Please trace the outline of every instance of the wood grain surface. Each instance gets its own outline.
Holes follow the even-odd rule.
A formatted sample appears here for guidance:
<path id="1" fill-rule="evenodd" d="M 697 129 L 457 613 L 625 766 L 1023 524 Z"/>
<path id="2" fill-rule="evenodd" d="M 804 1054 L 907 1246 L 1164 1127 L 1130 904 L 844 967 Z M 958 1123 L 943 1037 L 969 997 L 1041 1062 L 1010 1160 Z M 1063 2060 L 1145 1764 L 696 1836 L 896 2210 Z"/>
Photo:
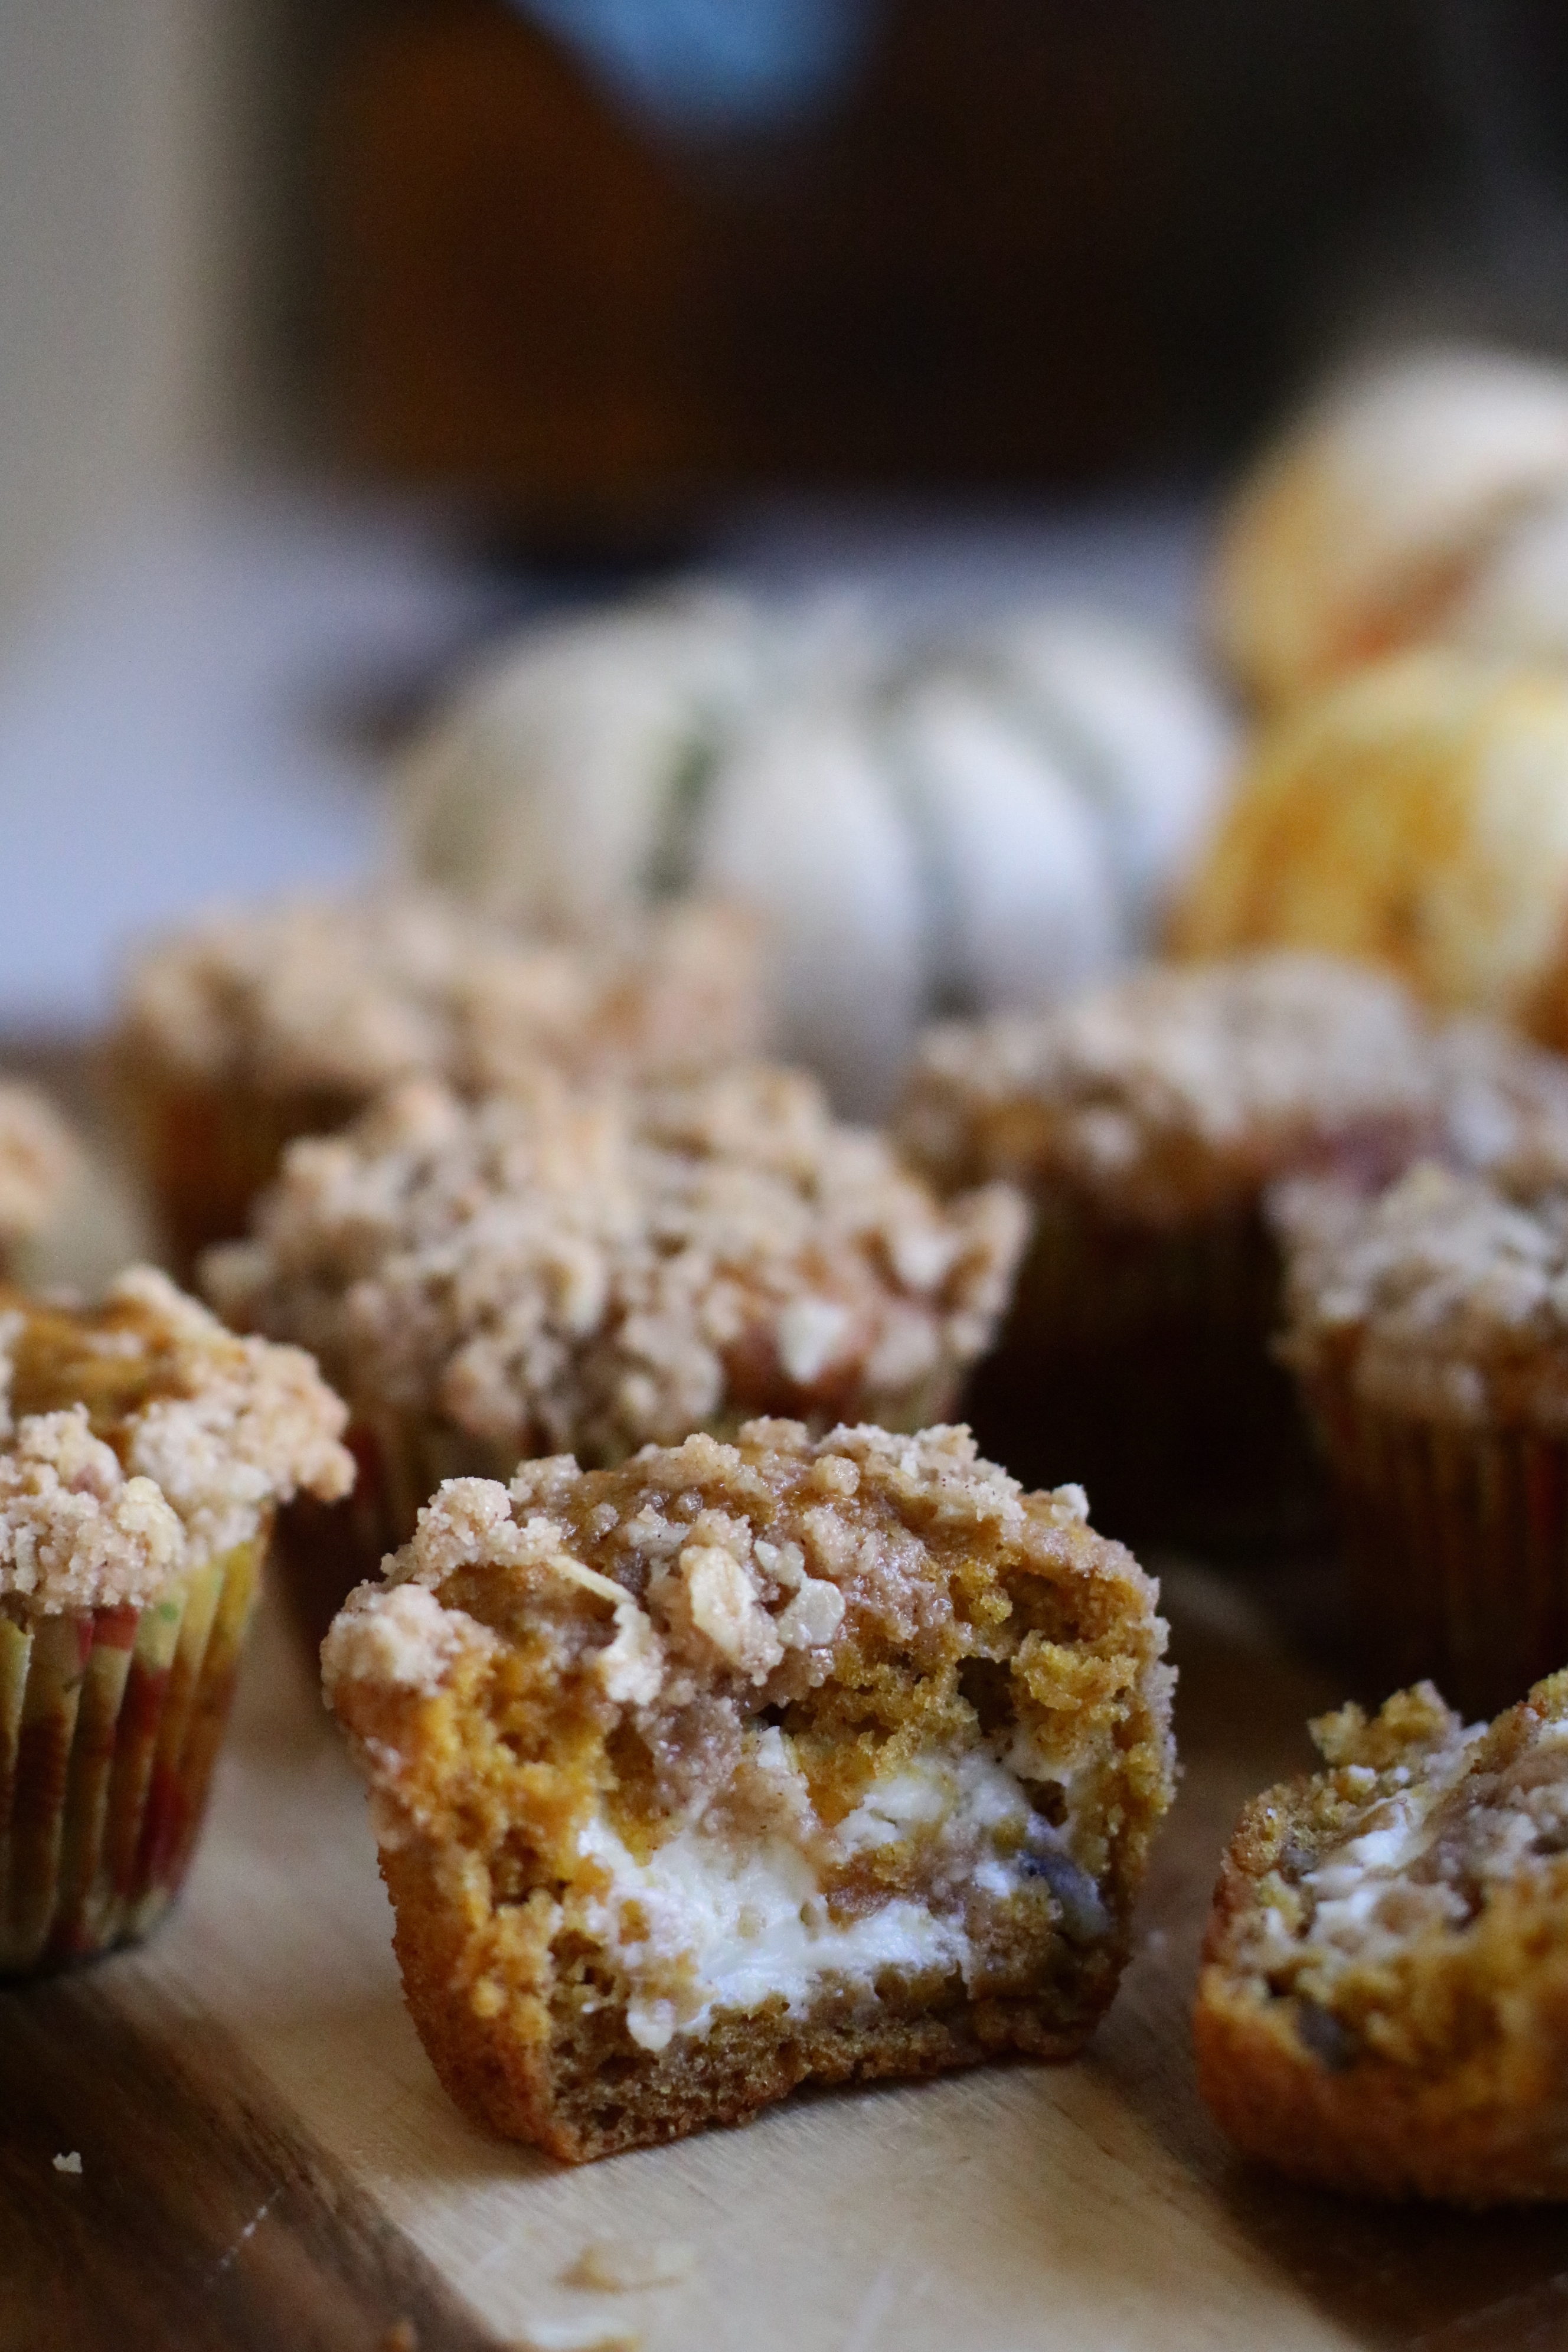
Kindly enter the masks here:
<path id="1" fill-rule="evenodd" d="M 1322 1576 L 1309 1567 L 1267 1583 L 1178 1565 L 1164 1575 L 1178 1665 L 1183 1784 L 1142 1907 L 1138 1948 L 1117 2002 L 1084 2059 L 1067 2068 L 1009 2063 L 927 2084 L 797 2096 L 748 2126 L 571 2171 L 471 2127 L 440 2093 L 404 2011 L 363 1796 L 319 1697 L 309 1658 L 277 1611 L 262 1612 L 207 1832 L 184 1902 L 152 1944 L 71 1977 L 0 1991 L 0 2352 L 457 2352 L 506 2343 L 571 2348 L 637 2341 L 651 2352 L 1288 2352 L 1351 2346 L 1409 2352 L 1568 2352 L 1568 2221 L 1558 2212 L 1474 2216 L 1367 2207 L 1286 2186 L 1233 2160 L 1195 2099 L 1186 2021 L 1199 1938 L 1219 1852 L 1244 1797 L 1309 1759 L 1304 1718 L 1345 1694 L 1343 1674 L 1305 1664 L 1277 1628 L 1310 1621 Z M 679 2241 L 693 2261 L 680 2283 L 609 2296 L 564 2283 L 586 2245 L 598 2241 Z M 56 2170 L 54 2157 L 76 2152 L 80 2175 Z"/>

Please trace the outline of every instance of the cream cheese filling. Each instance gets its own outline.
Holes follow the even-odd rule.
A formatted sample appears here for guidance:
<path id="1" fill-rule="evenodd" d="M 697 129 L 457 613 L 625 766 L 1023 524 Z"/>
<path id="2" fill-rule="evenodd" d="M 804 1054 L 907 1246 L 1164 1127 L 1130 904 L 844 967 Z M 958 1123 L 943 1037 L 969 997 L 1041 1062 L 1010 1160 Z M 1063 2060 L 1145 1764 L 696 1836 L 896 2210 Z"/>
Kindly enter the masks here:
<path id="1" fill-rule="evenodd" d="M 751 1736 L 747 1761 L 779 1783 L 775 1825 L 763 1835 L 740 1838 L 700 1821 L 685 1823 L 644 1863 L 637 1860 L 607 1821 L 596 1816 L 579 1832 L 579 1853 L 604 1875 L 604 1890 L 573 1898 L 573 1920 L 614 1955 L 633 1986 L 626 2025 L 640 2048 L 657 2053 L 679 2034 L 706 2035 L 720 2012 L 746 2013 L 781 1998 L 791 2015 L 804 2014 L 829 1977 L 869 1988 L 879 1972 L 960 1971 L 970 1983 L 980 1957 L 966 1917 L 968 1890 L 1001 1899 L 1043 1875 L 1054 1885 L 1061 1868 L 1082 1880 L 1091 1906 L 1099 1901 L 1091 1882 L 1069 1861 L 1066 1833 L 1044 1830 L 1016 1775 L 984 1749 L 922 1761 L 881 1777 L 833 1832 L 817 1822 L 784 1736 L 775 1728 Z M 942 1904 L 899 1895 L 858 1916 L 835 1919 L 821 1891 L 826 1870 L 917 1834 L 929 1841 L 932 1882 L 944 1889 Z M 1043 1835 L 1053 1846 L 1045 1869 L 1037 1852 Z"/>

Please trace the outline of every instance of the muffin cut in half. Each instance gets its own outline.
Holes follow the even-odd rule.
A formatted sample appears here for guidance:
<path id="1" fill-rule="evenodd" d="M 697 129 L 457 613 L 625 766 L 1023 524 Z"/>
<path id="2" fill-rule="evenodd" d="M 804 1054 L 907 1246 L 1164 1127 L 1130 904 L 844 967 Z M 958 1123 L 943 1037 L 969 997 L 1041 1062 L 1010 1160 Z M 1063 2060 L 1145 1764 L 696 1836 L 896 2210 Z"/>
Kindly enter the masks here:
<path id="1" fill-rule="evenodd" d="M 1267 1356 L 1278 1308 L 1279 1257 L 1263 1213 L 1266 1187 L 1294 1170 L 1330 1167 L 1366 1182 L 1396 1172 L 1437 1129 L 1440 1093 L 1426 1023 L 1396 982 L 1331 958 L 1268 953 L 1194 967 L 1145 967 L 1055 1010 L 932 1031 L 918 1059 L 897 1131 L 912 1159 L 942 1187 L 1009 1177 L 1027 1190 L 1036 1211 L 1035 1233 L 1000 1348 L 980 1372 L 968 1403 L 981 1443 L 1032 1480 L 1080 1476 L 1107 1520 L 1130 1535 L 1241 1543 L 1313 1530 L 1321 1508 L 1289 1383 Z"/>
<path id="2" fill-rule="evenodd" d="M 324 1498 L 342 1495 L 353 1479 L 353 1460 L 337 1441 L 347 1414 L 300 1351 L 235 1337 L 160 1274 L 143 1266 L 122 1273 L 92 1307 L 0 1290 L 0 1976 L 83 1958 L 145 1931 L 176 1893 L 194 1846 L 276 1507 L 304 1486 Z"/>
<path id="3" fill-rule="evenodd" d="M 756 1413 L 790 1413 L 821 1431 L 843 1419 L 917 1429 L 952 1411 L 963 1376 L 996 1328 L 1025 1236 L 1025 1204 L 999 1185 L 942 1204 L 875 1134 L 834 1123 L 816 1083 L 796 1073 L 752 1066 L 673 1089 L 574 1088 L 552 1077 L 470 1108 L 430 1086 L 402 1090 L 341 1137 L 296 1144 L 258 1218 L 258 1238 L 208 1257 L 207 1286 L 230 1322 L 310 1347 L 353 1408 L 362 1480 L 352 1514 L 291 1518 L 288 1539 L 317 1638 L 352 1584 L 412 1535 L 416 1509 L 447 1475 L 509 1475 L 520 1457 L 569 1451 L 586 1462 L 615 1463 L 646 1442 L 674 1443 L 699 1428 L 725 1436 Z"/>
<path id="4" fill-rule="evenodd" d="M 731 1059 L 759 1045 L 761 1001 L 753 929 L 742 915 L 716 906 L 682 903 L 621 928 L 613 947 L 528 936 L 434 892 L 391 888 L 356 898 L 289 899 L 217 913 L 146 950 L 129 977 L 112 1052 L 119 1089 L 152 1197 L 181 1272 L 206 1244 L 244 1233 L 252 1199 L 270 1179 L 289 1139 L 341 1127 L 389 1084 L 426 1074 L 471 1094 L 509 1084 L 542 1061 L 584 1075 L 677 1076 Z"/>
<path id="5" fill-rule="evenodd" d="M 1557 1673 L 1492 1724 L 1466 1728 L 1428 1682 L 1395 1695 L 1371 1721 L 1353 1705 L 1311 1727 L 1330 1769 L 1266 1791 L 1244 1811 L 1223 1866 L 1205 1950 L 1194 2018 L 1200 2089 L 1218 2123 L 1244 2150 L 1301 2179 L 1381 2197 L 1420 2196 L 1473 2205 L 1568 2198 L 1568 1673 Z"/>
<path id="6" fill-rule="evenodd" d="M 746 2116 L 799 2083 L 934 2072 L 1010 2050 L 1062 2059 L 1079 2048 L 1113 1994 L 1127 1951 L 1130 1910 L 1173 1785 L 1170 1684 L 1155 1587 L 1126 1551 L 1090 1530 L 1080 1489 L 1027 1496 L 956 1427 L 901 1437 L 865 1426 L 813 1439 L 798 1423 L 754 1422 L 728 1444 L 703 1434 L 594 1473 L 563 1458 L 525 1465 L 510 1486 L 459 1479 L 442 1488 L 385 1581 L 358 1589 L 323 1650 L 326 1688 L 369 1780 L 408 2003 L 438 2074 L 459 2104 L 499 2128 L 576 2161 Z"/>

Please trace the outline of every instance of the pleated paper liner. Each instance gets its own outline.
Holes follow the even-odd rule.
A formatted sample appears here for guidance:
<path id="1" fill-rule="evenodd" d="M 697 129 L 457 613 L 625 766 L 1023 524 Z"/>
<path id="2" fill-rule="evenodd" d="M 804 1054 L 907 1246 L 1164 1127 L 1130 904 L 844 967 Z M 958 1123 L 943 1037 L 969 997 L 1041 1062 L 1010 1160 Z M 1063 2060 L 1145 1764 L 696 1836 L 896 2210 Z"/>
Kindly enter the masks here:
<path id="1" fill-rule="evenodd" d="M 327 1506 L 303 1494 L 283 1507 L 279 1517 L 275 1556 L 279 1584 L 297 1629 L 313 1658 L 337 1612 L 356 1584 L 379 1576 L 384 1558 L 410 1540 L 419 1510 L 445 1479 L 473 1475 L 510 1483 L 521 1459 L 516 1444 L 474 1435 L 434 1416 L 391 1412 L 356 1416 L 343 1436 L 357 1463 L 354 1490 L 347 1499 Z M 840 1418 L 912 1432 L 952 1416 L 958 1403 L 958 1376 L 951 1366 L 940 1366 L 916 1394 L 848 1396 L 816 1417 L 824 1431 Z M 746 1421 L 791 1410 L 788 1401 L 741 1402 L 697 1425 L 712 1435 L 730 1440 Z M 579 1457 L 586 1467 L 620 1456 L 590 1456 L 585 1450 Z"/>
<path id="2" fill-rule="evenodd" d="M 1530 1429 L 1489 1430 L 1415 1419 L 1363 1402 L 1342 1377 L 1313 1381 L 1308 1391 L 1331 1465 L 1343 1530 L 1348 1626 L 1357 1653 L 1381 1691 L 1429 1676 L 1451 1703 L 1470 1717 L 1490 1716 L 1522 1697 L 1535 1681 L 1568 1662 L 1568 1443 Z"/>
<path id="3" fill-rule="evenodd" d="M 145 1934 L 174 1898 L 195 1847 L 255 1597 L 266 1538 L 261 1536 L 187 1575 L 148 1605 L 31 1615 L 17 1601 L 0 1602 L 0 1974 L 29 1973 L 87 1958 Z"/>
<path id="4" fill-rule="evenodd" d="M 1241 1210 L 1168 1231 L 1101 1216 L 1073 1192 L 1043 1193 L 1036 1234 L 1000 1346 L 972 1382 L 966 1406 L 982 1446 L 1032 1487 L 1077 1481 L 1087 1489 L 1096 1525 L 1111 1535 L 1245 1554 L 1321 1542 L 1327 1528 L 1325 1485 L 1292 1384 L 1268 1353 L 1279 1314 L 1280 1267 L 1277 1247 L 1257 1209 Z"/>
<path id="5" fill-rule="evenodd" d="M 359 1106 L 353 1097 L 320 1088 L 274 1094 L 245 1084 L 176 1074 L 127 1052 L 117 1073 L 117 1088 L 172 1270 L 181 1282 L 191 1283 L 202 1251 L 214 1243 L 244 1235 L 254 1199 L 275 1177 L 285 1145 L 301 1135 L 328 1132 L 344 1123 Z"/>

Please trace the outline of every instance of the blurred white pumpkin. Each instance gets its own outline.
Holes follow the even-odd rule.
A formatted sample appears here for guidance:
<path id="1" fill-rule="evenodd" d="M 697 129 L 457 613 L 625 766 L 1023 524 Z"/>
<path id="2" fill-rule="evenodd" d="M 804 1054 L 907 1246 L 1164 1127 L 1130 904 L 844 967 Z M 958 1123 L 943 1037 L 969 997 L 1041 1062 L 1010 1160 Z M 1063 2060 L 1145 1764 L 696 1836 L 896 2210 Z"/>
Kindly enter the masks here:
<path id="1" fill-rule="evenodd" d="M 821 1069 L 844 1108 L 869 1116 L 890 1097 L 919 1026 L 934 1012 L 1026 1006 L 1050 1001 L 1144 946 L 1205 836 L 1230 765 L 1231 726 L 1214 695 L 1180 657 L 1122 625 L 1074 611 L 1017 611 L 963 634 L 914 640 L 856 606 L 826 599 L 783 609 L 707 590 L 662 598 L 537 632 L 476 676 L 407 760 L 402 800 L 405 847 L 416 872 L 533 924 L 595 924 L 647 898 L 692 889 L 742 899 L 765 922 L 779 1048 Z"/>

